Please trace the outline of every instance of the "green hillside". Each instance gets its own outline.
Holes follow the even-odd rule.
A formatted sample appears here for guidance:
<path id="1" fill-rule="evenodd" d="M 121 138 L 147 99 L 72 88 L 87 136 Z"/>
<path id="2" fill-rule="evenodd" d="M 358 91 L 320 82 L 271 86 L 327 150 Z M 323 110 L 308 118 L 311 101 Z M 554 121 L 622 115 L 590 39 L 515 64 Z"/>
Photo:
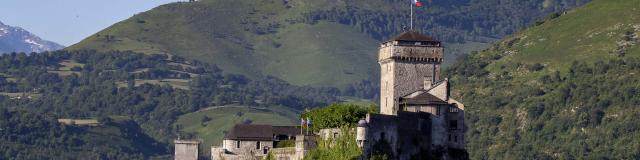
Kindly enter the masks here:
<path id="1" fill-rule="evenodd" d="M 640 86 L 640 58 L 640 48 L 639 44 L 640 25 L 640 0 L 596 0 L 586 5 L 565 13 L 550 16 L 536 25 L 507 38 L 487 50 L 464 57 L 447 71 L 454 83 L 455 92 L 452 96 L 459 97 L 466 106 L 467 148 L 472 159 L 640 159 L 640 152 L 640 122 L 637 118 L 640 114 L 640 100 L 637 96 Z"/>
<path id="2" fill-rule="evenodd" d="M 58 123 L 54 116 L 21 111 L 10 111 L 3 107 L 0 107 L 0 138 L 0 151 L 1 149 L 0 159 L 147 159 L 169 153 L 168 148 L 145 134 L 137 123 L 128 119 L 111 119 L 111 121 L 102 121 L 98 124 L 94 125 L 72 124 L 66 124 Z"/>
<path id="3" fill-rule="evenodd" d="M 245 123 L 280 125 L 296 125 L 299 118 L 299 112 L 288 108 L 273 106 L 275 107 L 263 108 L 252 108 L 247 106 L 229 105 L 206 108 L 199 111 L 183 115 L 178 118 L 175 125 L 180 126 L 182 134 L 192 134 L 203 141 L 200 146 L 205 153 L 209 153 L 209 148 L 214 145 L 221 145 L 225 132 L 232 128 L 234 124 Z M 205 116 L 210 118 L 208 120 Z"/>
<path id="4" fill-rule="evenodd" d="M 37 54 L 13 53 L 0 56 L 0 159 L 11 159 L 16 156 L 20 159 L 74 159 L 74 155 L 87 155 L 91 159 L 142 159 L 169 154 L 174 138 L 185 133 L 194 133 L 205 140 L 204 144 L 209 145 L 219 140 L 223 130 L 235 123 L 241 123 L 249 119 L 256 123 L 293 124 L 298 110 L 320 106 L 339 101 L 337 97 L 342 96 L 336 88 L 316 88 L 295 86 L 273 77 L 265 77 L 258 79 L 249 79 L 241 75 L 224 73 L 217 67 L 196 61 L 188 61 L 176 56 L 150 55 L 127 52 L 114 52 L 102 53 L 90 51 L 82 52 L 57 51 Z M 116 123 L 114 127 L 99 126 L 94 128 L 95 120 L 86 120 L 74 121 L 68 119 L 84 119 L 88 117 L 105 117 L 119 115 L 123 117 L 112 117 L 116 122 L 127 116 L 130 123 Z M 57 118 L 71 126 L 76 125 L 80 126 L 79 130 L 58 124 Z M 228 106 L 230 105 L 239 107 L 213 109 L 209 106 Z M 201 120 L 205 114 L 211 119 L 203 124 Z M 236 116 L 238 112 L 242 112 L 242 116 Z M 30 114 L 18 114 L 24 112 Z"/>
<path id="5" fill-rule="evenodd" d="M 212 0 L 204 0 L 197 2 L 182 2 L 167 4 L 131 17 L 89 37 L 79 43 L 69 47 L 68 50 L 91 49 L 100 51 L 119 50 L 127 50 L 152 54 L 171 54 L 215 64 L 225 71 L 256 77 L 262 75 L 272 75 L 296 85 L 331 86 L 343 88 L 348 85 L 377 77 L 376 55 L 378 43 L 402 31 L 408 20 L 408 1 L 382 0 L 363 1 L 321 0 L 284 1 L 272 0 L 261 1 L 243 0 L 234 1 Z M 589 0 L 560 0 L 545 2 L 523 2 L 515 0 L 504 1 L 494 0 L 481 0 L 459 1 L 438 1 L 427 3 L 428 8 L 417 9 L 416 27 L 446 42 L 453 44 L 453 52 L 446 57 L 452 59 L 455 52 L 466 52 L 471 48 L 483 47 L 494 39 L 510 34 L 544 15 L 580 5 Z"/>

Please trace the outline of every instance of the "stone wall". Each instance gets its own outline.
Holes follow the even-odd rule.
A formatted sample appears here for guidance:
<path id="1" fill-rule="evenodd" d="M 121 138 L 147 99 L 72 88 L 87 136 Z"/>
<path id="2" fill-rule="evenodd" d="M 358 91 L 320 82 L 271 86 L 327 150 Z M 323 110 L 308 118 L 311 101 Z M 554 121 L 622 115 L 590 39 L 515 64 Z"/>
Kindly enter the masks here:
<path id="1" fill-rule="evenodd" d="M 381 107 L 380 113 L 388 115 L 396 115 L 399 109 L 398 98 L 425 88 L 425 80 L 429 80 L 440 81 L 440 65 L 444 56 L 443 48 L 439 46 L 434 46 L 420 45 L 416 46 L 398 45 L 396 41 L 383 44 L 379 50 L 379 62 L 381 66 L 381 89 L 380 93 L 381 101 L 380 103 Z"/>
<path id="2" fill-rule="evenodd" d="M 323 140 L 334 139 L 340 137 L 342 134 L 342 130 L 339 128 L 328 128 L 326 129 L 320 129 L 318 133 L 321 139 L 322 138 Z"/>
<path id="3" fill-rule="evenodd" d="M 431 126 L 433 126 L 431 129 L 431 141 L 433 145 L 438 146 L 454 146 L 454 148 L 463 148 L 464 136 L 463 128 L 464 122 L 464 110 L 458 108 L 457 112 L 450 112 L 453 111 L 451 107 L 458 107 L 452 103 L 453 104 L 435 105 L 417 105 L 403 106 L 405 112 L 419 112 L 428 113 L 431 121 Z M 451 120 L 455 120 L 457 124 L 457 130 L 450 130 L 450 124 Z"/>
<path id="4" fill-rule="evenodd" d="M 379 51 L 378 61 L 382 61 L 389 58 L 394 57 L 409 57 L 421 59 L 427 59 L 424 61 L 436 61 L 441 62 L 444 57 L 444 48 L 440 46 L 424 45 L 401 45 L 396 42 L 389 42 L 381 45 Z"/>
<path id="5" fill-rule="evenodd" d="M 448 103 L 458 111 L 454 113 L 450 113 L 448 117 L 449 120 L 456 120 L 457 124 L 457 129 L 453 130 L 449 130 L 449 132 L 454 140 L 450 141 L 448 146 L 452 148 L 463 149 L 464 149 L 465 145 L 465 141 L 464 132 L 466 130 L 466 126 L 464 124 L 464 114 L 465 116 L 464 104 L 461 103 L 453 99 L 449 99 Z"/>
<path id="6" fill-rule="evenodd" d="M 262 159 L 269 154 L 264 154 L 264 150 L 257 150 L 256 147 L 258 141 L 240 141 L 240 147 L 238 147 L 238 141 L 232 140 L 223 140 L 223 147 L 211 147 L 211 160 L 255 160 Z M 265 147 L 269 148 L 268 152 L 277 160 L 302 160 L 307 153 L 312 149 L 316 147 L 315 137 L 313 136 L 298 135 L 296 138 L 295 147 L 273 148 L 273 143 L 270 141 L 260 141 L 262 149 Z"/>
<path id="7" fill-rule="evenodd" d="M 431 121 L 432 125 L 431 132 L 432 130 L 431 140 L 433 145 L 440 146 L 446 146 L 448 141 L 447 142 L 448 130 L 448 123 L 447 118 L 449 109 L 449 105 L 437 105 L 438 109 L 440 113 L 438 114 L 431 114 Z"/>
<path id="8" fill-rule="evenodd" d="M 398 116 L 391 115 L 373 114 L 367 115 L 366 119 L 368 126 L 366 137 L 367 141 L 363 146 L 364 154 L 364 159 L 368 158 L 369 154 L 377 150 L 382 151 L 389 149 L 395 157 L 391 159 L 410 159 L 412 155 L 419 153 L 423 149 L 429 149 L 431 146 L 431 124 L 428 113 L 412 112 L 399 112 Z"/>
<path id="9" fill-rule="evenodd" d="M 299 158 L 296 153 L 296 148 L 294 147 L 286 147 L 284 148 L 275 148 L 270 151 L 270 153 L 273 157 L 274 159 L 279 160 L 299 160 L 303 158 Z"/>
<path id="10" fill-rule="evenodd" d="M 315 136 L 309 135 L 297 135 L 296 138 L 296 144 L 295 148 L 296 152 L 296 157 L 300 159 L 300 160 L 304 158 L 304 156 L 308 154 L 309 151 L 317 147 Z"/>
<path id="11" fill-rule="evenodd" d="M 174 159 L 177 160 L 197 160 L 198 158 L 198 151 L 199 141 L 181 140 L 175 140 L 174 142 L 175 150 Z"/>
<path id="12" fill-rule="evenodd" d="M 243 141 L 229 140 L 225 139 L 224 141 L 223 139 L 223 148 L 228 152 L 234 153 L 237 154 L 249 155 L 260 156 L 265 156 L 268 151 L 268 150 L 273 148 L 273 141 Z M 258 142 L 260 143 L 258 147 Z M 237 144 L 240 143 L 240 145 Z"/>
<path id="13" fill-rule="evenodd" d="M 445 100 L 443 101 L 448 101 L 449 97 L 449 84 L 448 79 L 445 78 L 445 80 L 441 82 L 427 92 L 435 96 L 440 99 Z"/>

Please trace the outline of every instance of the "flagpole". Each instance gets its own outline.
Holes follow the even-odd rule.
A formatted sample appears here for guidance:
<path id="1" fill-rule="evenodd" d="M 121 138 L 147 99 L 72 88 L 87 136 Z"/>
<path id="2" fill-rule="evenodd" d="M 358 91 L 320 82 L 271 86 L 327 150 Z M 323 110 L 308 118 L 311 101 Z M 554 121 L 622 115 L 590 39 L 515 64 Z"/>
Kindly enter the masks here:
<path id="1" fill-rule="evenodd" d="M 413 31 L 413 1 L 411 1 L 410 4 L 410 31 Z"/>

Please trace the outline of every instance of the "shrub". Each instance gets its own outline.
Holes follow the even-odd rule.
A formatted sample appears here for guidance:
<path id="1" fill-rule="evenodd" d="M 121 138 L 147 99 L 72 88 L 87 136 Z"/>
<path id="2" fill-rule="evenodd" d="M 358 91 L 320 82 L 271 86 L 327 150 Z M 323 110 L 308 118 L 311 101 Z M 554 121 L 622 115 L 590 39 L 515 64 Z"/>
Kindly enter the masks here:
<path id="1" fill-rule="evenodd" d="M 352 126 L 358 122 L 361 119 L 365 117 L 367 113 L 371 113 L 375 112 L 376 106 L 363 107 L 361 106 L 350 104 L 333 104 L 326 107 L 309 110 L 304 112 L 302 117 L 306 118 L 308 117 L 312 120 L 311 131 L 317 131 L 323 128 L 333 128 L 345 126 Z"/>
<path id="2" fill-rule="evenodd" d="M 362 151 L 357 145 L 355 138 L 355 132 L 347 127 L 342 127 L 342 133 L 347 133 L 335 139 L 325 140 L 320 138 L 316 149 L 310 151 L 308 155 L 303 158 L 306 160 L 354 160 L 358 159 L 362 155 Z"/>

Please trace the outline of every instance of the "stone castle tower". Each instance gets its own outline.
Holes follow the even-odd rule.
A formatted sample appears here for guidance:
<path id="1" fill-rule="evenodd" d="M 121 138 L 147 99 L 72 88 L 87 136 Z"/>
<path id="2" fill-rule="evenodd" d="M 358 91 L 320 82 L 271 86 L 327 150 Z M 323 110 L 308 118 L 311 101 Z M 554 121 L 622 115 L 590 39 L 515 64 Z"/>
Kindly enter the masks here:
<path id="1" fill-rule="evenodd" d="M 378 61 L 381 67 L 381 92 L 380 113 L 386 115 L 397 115 L 400 108 L 399 98 L 415 92 L 424 88 L 429 88 L 434 83 L 440 81 L 440 66 L 444 57 L 443 48 L 440 42 L 414 31 L 405 32 L 381 44 Z"/>

